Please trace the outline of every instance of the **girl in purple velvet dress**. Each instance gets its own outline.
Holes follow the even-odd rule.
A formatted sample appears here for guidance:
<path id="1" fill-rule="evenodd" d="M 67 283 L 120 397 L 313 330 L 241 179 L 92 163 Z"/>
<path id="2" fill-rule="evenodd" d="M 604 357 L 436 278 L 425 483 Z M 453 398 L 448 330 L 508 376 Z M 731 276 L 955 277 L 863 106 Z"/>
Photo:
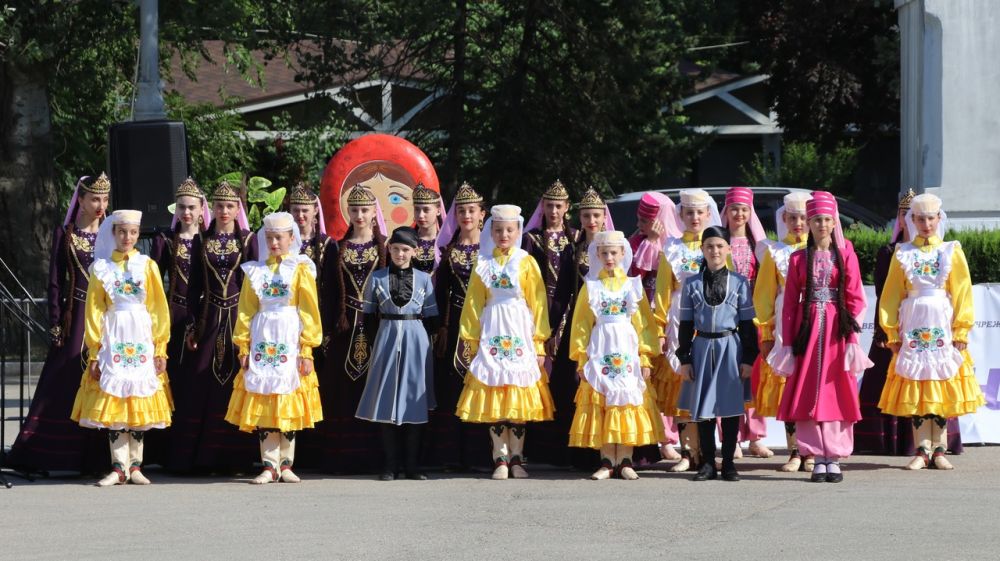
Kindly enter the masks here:
<path id="1" fill-rule="evenodd" d="M 107 465 L 107 437 L 99 432 L 84 429 L 69 418 L 86 360 L 83 355 L 84 311 L 89 278 L 88 270 L 94 258 L 94 247 L 99 227 L 105 216 L 111 187 L 108 177 L 103 173 L 97 177 L 84 176 L 78 182 L 64 221 L 54 231 L 50 266 L 48 300 L 51 346 L 35 390 L 27 416 L 6 460 L 6 466 L 30 472 L 71 471 L 94 473 L 105 470 Z"/>
<path id="2" fill-rule="evenodd" d="M 238 300 L 243 278 L 241 263 L 257 259 L 258 251 L 256 239 L 249 230 L 240 194 L 228 182 L 221 182 L 211 197 L 213 220 L 207 229 L 192 240 L 187 303 L 186 335 L 184 355 L 179 368 L 171 378 L 174 389 L 175 409 L 169 454 L 165 465 L 174 471 L 241 472 L 250 468 L 258 455 L 257 443 L 252 435 L 236 431 L 224 419 L 239 363 L 232 337 L 236 322 Z"/>
<path id="3" fill-rule="evenodd" d="M 450 469 L 464 469 L 474 466 L 485 466 L 489 444 L 477 427 L 460 422 L 453 412 L 464 383 L 464 378 L 472 358 L 470 350 L 459 338 L 459 322 L 473 268 L 479 254 L 481 230 L 485 216 L 484 198 L 467 183 L 463 183 L 458 190 L 445 219 L 437 241 L 441 260 L 436 272 L 435 293 L 441 319 L 435 343 L 435 354 L 437 365 L 434 382 L 438 408 L 431 412 L 428 442 L 432 443 L 431 464 L 444 466 Z"/>

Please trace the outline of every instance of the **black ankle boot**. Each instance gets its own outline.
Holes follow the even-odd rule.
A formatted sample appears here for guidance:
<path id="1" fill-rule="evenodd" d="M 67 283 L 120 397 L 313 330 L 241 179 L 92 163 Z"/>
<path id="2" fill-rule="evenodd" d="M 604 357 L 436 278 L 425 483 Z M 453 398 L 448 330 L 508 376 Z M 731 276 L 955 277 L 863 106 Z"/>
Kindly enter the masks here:
<path id="1" fill-rule="evenodd" d="M 700 481 L 713 480 L 717 478 L 717 471 L 714 464 L 714 460 L 703 462 L 696 475 L 691 479 L 694 481 Z"/>
<path id="2" fill-rule="evenodd" d="M 738 472 L 733 461 L 723 461 L 721 476 L 723 480 L 732 482 L 739 481 L 740 477 Z"/>

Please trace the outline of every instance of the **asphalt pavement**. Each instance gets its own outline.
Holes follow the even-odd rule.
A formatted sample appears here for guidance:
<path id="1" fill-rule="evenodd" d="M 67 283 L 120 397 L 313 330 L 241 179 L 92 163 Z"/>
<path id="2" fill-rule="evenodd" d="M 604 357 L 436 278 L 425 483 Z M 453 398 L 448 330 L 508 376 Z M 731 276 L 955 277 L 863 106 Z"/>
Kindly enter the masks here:
<path id="1" fill-rule="evenodd" d="M 94 487 L 90 478 L 52 478 L 30 482 L 12 478 L 13 489 L 0 489 L 0 560 L 172 560 L 186 559 L 255 560 L 526 560 L 637 559 L 914 560 L 996 559 L 1000 506 L 1000 447 L 967 447 L 964 455 L 952 457 L 956 471 L 903 471 L 908 458 L 859 456 L 844 463 L 844 483 L 809 483 L 807 473 L 777 473 L 781 458 L 740 460 L 742 482 L 691 482 L 689 474 L 669 474 L 662 463 L 640 473 L 640 481 L 589 481 L 584 473 L 533 467 L 530 480 L 491 481 L 486 474 L 431 474 L 433 480 L 380 482 L 371 477 L 339 477 L 304 472 L 302 484 L 248 485 L 245 479 L 178 477 L 150 470 L 151 486 Z"/>

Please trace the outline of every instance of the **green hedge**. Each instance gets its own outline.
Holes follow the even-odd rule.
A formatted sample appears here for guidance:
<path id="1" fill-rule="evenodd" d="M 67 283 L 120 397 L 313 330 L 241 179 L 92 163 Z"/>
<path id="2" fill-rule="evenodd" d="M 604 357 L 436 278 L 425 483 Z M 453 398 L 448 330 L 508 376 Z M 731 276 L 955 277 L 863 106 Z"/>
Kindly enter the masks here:
<path id="1" fill-rule="evenodd" d="M 969 264 L 973 284 L 1000 282 L 1000 230 L 987 230 L 983 231 L 950 231 L 945 235 L 945 240 L 958 240 L 961 244 Z M 847 230 L 845 234 L 855 247 L 865 284 L 872 284 L 875 261 L 879 249 L 889 242 L 891 232 L 861 228 Z"/>

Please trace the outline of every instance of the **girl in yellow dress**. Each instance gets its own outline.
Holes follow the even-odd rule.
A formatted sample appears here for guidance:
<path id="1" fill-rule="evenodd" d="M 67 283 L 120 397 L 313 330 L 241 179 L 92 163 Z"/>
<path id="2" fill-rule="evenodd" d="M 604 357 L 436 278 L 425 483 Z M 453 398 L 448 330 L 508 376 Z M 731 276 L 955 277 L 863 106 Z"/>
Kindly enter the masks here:
<path id="1" fill-rule="evenodd" d="M 469 285 L 461 316 L 459 335 L 474 355 L 456 406 L 456 415 L 464 422 L 489 423 L 495 468 L 492 479 L 522 478 L 529 477 L 522 464 L 527 421 L 553 420 L 554 408 L 543 366 L 545 356 L 544 345 L 550 334 L 545 287 L 538 264 L 521 247 L 523 220 L 520 207 L 512 205 L 495 205 L 483 228 L 491 236 L 482 238 L 480 252 Z"/>
<path id="2" fill-rule="evenodd" d="M 709 226 L 721 226 L 716 201 L 702 188 L 680 191 L 680 204 L 676 207 L 677 221 L 684 229 L 681 238 L 669 238 L 663 249 L 657 272 L 653 309 L 664 359 L 657 361 L 659 368 L 654 374 L 655 392 L 661 410 L 665 416 L 674 417 L 682 449 L 681 458 L 670 470 L 676 473 L 698 468 L 700 462 L 698 430 L 696 424 L 690 423 L 686 412 L 678 410 L 677 405 L 683 380 L 675 374 L 681 365 L 676 353 L 679 343 L 678 338 L 680 293 L 685 279 L 700 273 L 702 264 L 701 241 L 702 232 Z"/>
<path id="3" fill-rule="evenodd" d="M 129 483 L 144 485 L 151 483 L 141 471 L 143 456 L 143 437 L 146 430 L 170 426 L 173 407 L 166 372 L 166 349 L 170 332 L 170 316 L 159 270 L 155 262 L 135 249 L 142 213 L 134 210 L 117 210 L 99 228 L 86 300 L 85 339 L 89 361 L 74 402 L 71 418 L 85 428 L 108 429 L 113 470 L 96 484 L 102 487 Z"/>
<path id="4" fill-rule="evenodd" d="M 225 420 L 246 432 L 258 431 L 263 471 L 250 483 L 263 484 L 278 481 L 296 483 L 301 480 L 293 471 L 296 431 L 311 428 L 322 419 L 318 382 L 312 359 L 312 349 L 321 344 L 322 334 L 316 284 L 316 269 L 312 260 L 299 252 L 301 245 L 298 229 L 290 213 L 280 212 L 267 215 L 258 234 L 258 247 L 268 249 L 267 259 L 246 263 L 241 266 L 245 274 L 240 295 L 237 322 L 233 339 L 239 350 L 241 370 L 235 380 Z"/>
<path id="5" fill-rule="evenodd" d="M 626 277 L 632 260 L 631 248 L 622 231 L 597 232 L 588 249 L 590 269 L 578 295 L 571 325 L 570 358 L 577 362 L 580 382 L 575 398 L 576 408 L 570 428 L 569 446 L 600 449 L 602 466 L 590 477 L 595 480 L 605 480 L 616 474 L 627 480 L 639 479 L 632 466 L 633 447 L 657 443 L 663 433 L 661 417 L 647 381 L 651 372 L 651 362 L 658 345 L 652 312 L 639 277 Z"/>
<path id="6" fill-rule="evenodd" d="M 754 321 L 757 326 L 761 341 L 759 380 L 754 397 L 754 405 L 757 415 L 763 418 L 777 416 L 786 378 L 775 374 L 770 362 L 772 350 L 783 347 L 784 336 L 781 331 L 781 317 L 783 306 L 785 281 L 790 256 L 796 251 L 805 247 L 809 231 L 806 216 L 806 204 L 812 196 L 804 192 L 792 192 L 784 196 L 783 204 L 776 213 L 779 240 L 775 242 L 761 242 L 766 244 L 753 293 L 753 299 L 756 316 Z M 797 472 L 802 466 L 802 460 L 797 446 L 794 422 L 787 422 L 785 426 L 789 458 L 778 470 L 784 472 Z M 811 471 L 813 466 L 807 458 L 806 471 Z"/>
<path id="7" fill-rule="evenodd" d="M 922 194 L 913 198 L 905 220 L 913 241 L 897 244 L 879 304 L 879 320 L 888 338 L 887 345 L 894 351 L 878 407 L 886 414 L 912 417 L 916 454 L 905 469 L 918 470 L 927 467 L 949 470 L 954 468 L 946 457 L 948 439 L 946 427 L 947 419 L 975 412 L 985 401 L 975 376 L 973 362 L 966 348 L 969 333 L 974 323 L 974 312 L 971 279 L 965 255 L 958 241 L 943 242 L 945 217 L 940 198 L 930 194 Z"/>

